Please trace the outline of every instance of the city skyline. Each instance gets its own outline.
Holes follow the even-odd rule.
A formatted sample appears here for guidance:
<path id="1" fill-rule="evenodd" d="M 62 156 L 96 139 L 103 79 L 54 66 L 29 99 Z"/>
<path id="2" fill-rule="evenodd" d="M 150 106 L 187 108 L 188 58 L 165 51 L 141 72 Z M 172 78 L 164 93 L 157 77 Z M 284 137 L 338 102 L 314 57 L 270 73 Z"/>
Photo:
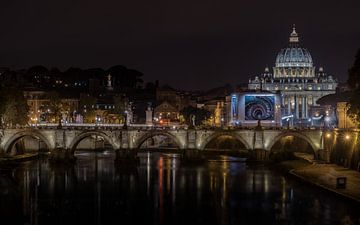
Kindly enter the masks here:
<path id="1" fill-rule="evenodd" d="M 281 1 L 274 3 L 263 3 L 258 1 L 250 3 L 227 2 L 227 4 L 211 3 L 197 3 L 183 2 L 182 4 L 168 5 L 161 1 L 151 4 L 145 2 L 141 4 L 112 2 L 99 6 L 94 2 L 51 2 L 21 3 L 17 1 L 8 1 L 1 8 L 0 23 L 4 31 L 0 38 L 0 66 L 9 67 L 14 69 L 39 65 L 58 67 L 63 70 L 69 67 L 89 68 L 94 67 L 106 68 L 118 64 L 143 72 L 145 81 L 160 80 L 161 84 L 168 84 L 176 88 L 189 90 L 206 89 L 229 83 L 234 85 L 247 82 L 249 78 L 262 73 L 265 67 L 274 65 L 276 53 L 287 44 L 287 39 L 294 23 L 303 44 L 312 53 L 316 67 L 323 66 L 326 72 L 342 82 L 346 81 L 348 68 L 352 65 L 360 38 L 359 26 L 356 22 L 357 18 L 356 10 L 359 3 L 355 1 L 345 1 L 340 4 L 317 2 L 312 3 L 305 1 L 294 8 Z"/>

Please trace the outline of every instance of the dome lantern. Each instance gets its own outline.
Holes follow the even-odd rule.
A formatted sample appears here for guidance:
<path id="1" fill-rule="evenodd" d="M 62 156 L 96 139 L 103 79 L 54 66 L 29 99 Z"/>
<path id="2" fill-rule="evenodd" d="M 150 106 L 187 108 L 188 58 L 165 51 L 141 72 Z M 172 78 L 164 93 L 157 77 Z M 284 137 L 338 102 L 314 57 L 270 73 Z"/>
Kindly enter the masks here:
<path id="1" fill-rule="evenodd" d="M 313 61 L 310 52 L 306 49 L 301 47 L 298 34 L 296 31 L 295 25 L 293 25 L 292 31 L 290 35 L 288 47 L 281 49 L 276 58 L 274 70 L 274 77 L 315 77 L 315 69 L 313 65 Z"/>
<path id="2" fill-rule="evenodd" d="M 299 38 L 297 33 L 296 30 L 295 24 L 293 24 L 293 30 L 291 34 L 290 35 L 289 42 L 292 43 L 297 43 L 299 42 Z"/>

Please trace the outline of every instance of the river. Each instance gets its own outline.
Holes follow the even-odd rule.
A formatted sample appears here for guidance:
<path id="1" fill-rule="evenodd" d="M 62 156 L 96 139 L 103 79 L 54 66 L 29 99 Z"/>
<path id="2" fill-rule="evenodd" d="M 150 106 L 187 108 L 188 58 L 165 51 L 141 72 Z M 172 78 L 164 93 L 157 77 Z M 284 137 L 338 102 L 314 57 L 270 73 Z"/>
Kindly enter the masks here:
<path id="1" fill-rule="evenodd" d="M 359 204 L 348 201 L 335 195 L 303 183 L 293 178 L 284 176 L 265 165 L 245 163 L 237 158 L 225 156 L 213 157 L 203 163 L 194 163 L 184 162 L 177 154 L 147 153 L 140 154 L 140 165 L 114 165 L 114 154 L 106 151 L 101 153 L 87 152 L 76 152 L 77 161 L 75 165 L 65 166 L 50 165 L 47 159 L 42 159 L 19 163 L 15 166 L 2 167 L 0 171 L 0 212 L 1 224 L 36 224 L 47 225 L 64 224 L 68 225 L 77 224 L 152 224 L 156 225 L 171 224 L 233 224 L 260 225 L 283 224 L 305 225 L 322 224 L 360 224 Z"/>

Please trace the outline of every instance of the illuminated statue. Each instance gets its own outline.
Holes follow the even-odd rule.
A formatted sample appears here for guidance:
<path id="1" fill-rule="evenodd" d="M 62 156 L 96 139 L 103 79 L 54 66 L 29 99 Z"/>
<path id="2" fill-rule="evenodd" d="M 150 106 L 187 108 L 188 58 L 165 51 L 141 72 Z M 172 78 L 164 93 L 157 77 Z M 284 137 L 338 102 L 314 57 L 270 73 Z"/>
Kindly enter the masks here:
<path id="1" fill-rule="evenodd" d="M 111 74 L 108 74 L 107 79 L 107 85 L 106 89 L 109 90 L 113 90 L 112 83 L 112 78 Z"/>
<path id="2" fill-rule="evenodd" d="M 214 122 L 216 127 L 220 127 L 221 125 L 221 115 L 222 109 L 220 105 L 220 102 L 217 102 L 217 106 L 216 106 L 214 114 L 215 114 L 215 120 Z"/>

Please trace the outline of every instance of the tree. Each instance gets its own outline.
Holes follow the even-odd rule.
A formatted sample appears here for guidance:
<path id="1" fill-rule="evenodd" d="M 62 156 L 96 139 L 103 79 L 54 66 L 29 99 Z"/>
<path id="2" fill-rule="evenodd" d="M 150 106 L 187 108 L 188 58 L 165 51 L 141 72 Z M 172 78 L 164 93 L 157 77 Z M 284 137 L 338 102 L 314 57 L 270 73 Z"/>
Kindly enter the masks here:
<path id="1" fill-rule="evenodd" d="M 128 104 L 128 99 L 124 96 L 114 96 L 113 98 L 115 109 L 113 111 L 114 113 L 119 115 L 119 119 L 124 122 L 126 118 L 126 114 L 125 111 L 127 110 Z"/>
<path id="2" fill-rule="evenodd" d="M 349 107 L 347 112 L 354 123 L 360 124 L 360 88 L 356 88 L 358 89 L 354 90 L 350 98 L 349 103 Z"/>
<path id="3" fill-rule="evenodd" d="M 41 106 L 41 110 L 45 112 L 46 112 L 48 121 L 52 121 L 58 123 L 60 120 L 62 111 L 64 111 L 64 106 L 60 97 L 58 93 L 54 91 L 50 92 L 49 92 L 45 95 L 45 99 L 48 100 Z"/>
<path id="4" fill-rule="evenodd" d="M 356 124 L 360 124 L 360 49 L 359 49 L 355 58 L 355 60 L 354 64 L 349 70 L 349 72 L 348 85 L 353 89 L 351 99 L 350 97 L 349 104 L 348 113 L 350 117 Z"/>
<path id="5" fill-rule="evenodd" d="M 180 114 L 184 117 L 185 121 L 186 124 L 191 125 L 192 125 L 191 117 L 194 116 L 195 116 L 195 126 L 202 125 L 205 120 L 211 116 L 211 113 L 208 111 L 204 109 L 201 109 L 190 106 L 188 106 L 181 110 Z"/>
<path id="6" fill-rule="evenodd" d="M 80 106 L 80 111 L 84 117 L 84 122 L 89 123 L 93 122 L 96 115 L 96 113 L 94 107 L 96 105 L 97 99 L 94 97 L 90 95 L 81 95 L 80 97 L 79 108 Z"/>
<path id="7" fill-rule="evenodd" d="M 114 79 L 115 82 L 114 82 L 116 86 L 123 88 L 137 88 L 139 84 L 140 84 L 144 81 L 140 78 L 144 75 L 140 72 L 135 70 L 129 69 L 123 66 L 119 65 L 115 65 L 108 69 L 106 73 L 111 74 Z"/>
<path id="8" fill-rule="evenodd" d="M 2 125 L 8 126 L 19 125 L 26 125 L 28 122 L 28 106 L 23 94 L 22 91 L 16 88 L 8 87 L 2 87 L 0 91 L 0 112 Z"/>
<path id="9" fill-rule="evenodd" d="M 359 49 L 355 57 L 355 61 L 353 66 L 349 69 L 348 74 L 349 74 L 348 83 L 349 86 L 354 89 L 360 88 L 360 49 Z"/>
<path id="10" fill-rule="evenodd" d="M 114 96 L 113 99 L 115 108 L 114 112 L 118 114 L 124 114 L 128 104 L 128 101 L 126 97 L 122 96 Z"/>

